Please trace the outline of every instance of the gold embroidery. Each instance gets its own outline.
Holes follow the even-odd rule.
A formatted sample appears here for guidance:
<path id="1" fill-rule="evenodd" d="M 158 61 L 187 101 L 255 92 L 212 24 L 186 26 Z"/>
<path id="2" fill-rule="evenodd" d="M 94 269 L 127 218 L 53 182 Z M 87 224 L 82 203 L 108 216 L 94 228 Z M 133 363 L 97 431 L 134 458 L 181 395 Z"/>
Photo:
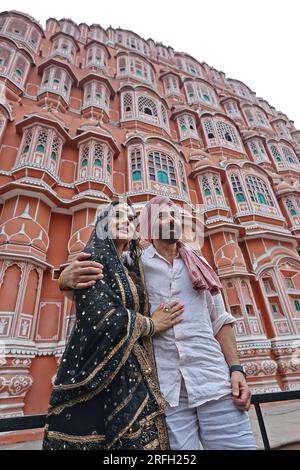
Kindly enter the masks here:
<path id="1" fill-rule="evenodd" d="M 112 309 L 105 314 L 105 315 L 99 322 L 96 326 L 96 330 L 99 330 L 101 325 L 105 322 L 106 318 L 107 320 L 115 310 L 116 309 Z"/>
<path id="2" fill-rule="evenodd" d="M 144 448 L 144 450 L 152 450 L 156 449 L 159 445 L 159 441 L 160 440 L 156 439 L 146 445 Z"/>
<path id="3" fill-rule="evenodd" d="M 91 399 L 99 393 L 112 382 L 115 377 L 121 368 L 128 359 L 129 356 L 132 351 L 133 346 L 136 342 L 139 337 L 140 331 L 141 326 L 140 321 L 137 320 L 134 328 L 132 336 L 127 349 L 123 356 L 123 357 L 118 366 L 115 370 L 110 376 L 108 381 L 104 384 L 103 384 L 97 389 L 93 391 L 79 397 L 73 399 L 61 405 L 52 408 L 48 413 L 49 415 L 53 414 L 57 415 L 61 413 L 65 408 L 74 406 L 79 403 L 87 401 Z"/>
<path id="4" fill-rule="evenodd" d="M 109 449 L 113 446 L 116 441 L 122 438 L 122 437 L 131 427 L 138 417 L 142 412 L 147 404 L 149 399 L 149 396 L 148 393 L 146 397 L 138 409 L 132 420 L 130 422 L 119 434 L 113 441 L 112 444 L 107 448 Z"/>
<path id="5" fill-rule="evenodd" d="M 142 376 L 140 376 L 138 381 L 135 386 L 131 391 L 130 393 L 123 402 L 116 407 L 116 408 L 111 415 L 110 414 L 106 420 L 106 423 L 108 423 L 112 420 L 114 416 L 120 412 L 130 401 L 131 400 L 133 395 L 140 384 L 142 379 Z"/>
<path id="6" fill-rule="evenodd" d="M 94 370 L 86 379 L 80 382 L 78 382 L 74 384 L 70 384 L 62 385 L 64 384 L 54 386 L 55 391 L 56 390 L 61 390 L 77 388 L 86 384 L 100 371 L 115 354 L 124 344 L 127 340 L 129 336 L 129 333 L 131 321 L 131 314 L 130 310 L 127 310 L 128 314 L 127 332 L 126 335 L 116 346 L 106 357 Z"/>
<path id="7" fill-rule="evenodd" d="M 124 287 L 120 279 L 120 277 L 118 273 L 116 273 L 116 279 L 119 286 L 119 287 L 121 294 L 122 303 L 125 308 L 126 306 L 126 295 Z"/>
<path id="8" fill-rule="evenodd" d="M 47 431 L 47 436 L 52 439 L 63 440 L 67 442 L 82 442 L 80 443 L 87 442 L 96 442 L 105 441 L 106 437 L 103 435 L 94 435 L 80 436 L 70 435 L 58 432 L 49 431 L 48 433 Z"/>

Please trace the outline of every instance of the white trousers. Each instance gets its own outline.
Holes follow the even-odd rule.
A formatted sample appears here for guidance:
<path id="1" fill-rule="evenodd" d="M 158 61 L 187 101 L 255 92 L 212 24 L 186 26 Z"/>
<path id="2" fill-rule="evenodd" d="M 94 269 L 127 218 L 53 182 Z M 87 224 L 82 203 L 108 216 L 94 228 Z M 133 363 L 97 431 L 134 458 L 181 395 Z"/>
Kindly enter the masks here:
<path id="1" fill-rule="evenodd" d="M 166 414 L 166 419 L 170 442 L 171 450 L 256 450 L 256 444 L 251 429 L 248 413 L 239 411 L 235 405 L 231 396 L 222 397 L 221 399 L 211 401 L 197 407 L 188 408 L 188 397 L 183 378 L 182 381 L 179 404 L 177 407 L 168 407 Z"/>

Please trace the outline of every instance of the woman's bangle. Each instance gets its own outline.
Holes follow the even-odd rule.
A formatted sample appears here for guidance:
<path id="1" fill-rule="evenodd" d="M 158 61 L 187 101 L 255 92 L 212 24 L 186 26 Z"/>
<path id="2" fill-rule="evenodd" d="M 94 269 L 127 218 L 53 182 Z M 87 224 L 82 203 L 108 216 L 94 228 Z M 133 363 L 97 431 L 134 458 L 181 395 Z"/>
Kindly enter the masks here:
<path id="1" fill-rule="evenodd" d="M 61 276 L 62 272 L 58 278 L 59 289 L 62 291 L 68 291 L 73 290 L 67 287 L 63 287 L 61 283 Z"/>

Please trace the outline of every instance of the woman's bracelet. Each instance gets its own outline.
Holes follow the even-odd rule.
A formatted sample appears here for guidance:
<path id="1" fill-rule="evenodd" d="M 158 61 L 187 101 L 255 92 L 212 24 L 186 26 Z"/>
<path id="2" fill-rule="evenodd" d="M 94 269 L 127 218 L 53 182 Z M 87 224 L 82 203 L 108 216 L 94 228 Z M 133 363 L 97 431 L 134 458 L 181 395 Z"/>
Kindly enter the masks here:
<path id="1" fill-rule="evenodd" d="M 154 336 L 155 332 L 155 327 L 154 323 L 152 319 L 147 317 L 144 317 L 140 336 L 150 336 L 150 337 Z"/>

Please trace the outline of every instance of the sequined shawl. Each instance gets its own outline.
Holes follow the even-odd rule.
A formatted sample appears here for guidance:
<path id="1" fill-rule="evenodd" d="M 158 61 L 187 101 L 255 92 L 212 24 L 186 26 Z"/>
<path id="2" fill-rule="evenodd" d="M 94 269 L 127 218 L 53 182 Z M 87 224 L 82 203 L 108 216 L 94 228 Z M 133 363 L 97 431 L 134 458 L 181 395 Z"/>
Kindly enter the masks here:
<path id="1" fill-rule="evenodd" d="M 85 448 L 96 448 L 91 443 L 100 440 L 104 449 L 111 449 L 121 445 L 121 448 L 153 448 L 168 449 L 168 440 L 164 420 L 165 402 L 159 390 L 152 341 L 148 338 L 140 338 L 142 315 L 149 315 L 149 305 L 145 288 L 145 307 L 143 312 L 139 313 L 140 309 L 137 289 L 117 253 L 113 242 L 110 238 L 98 239 L 95 229 L 84 251 L 91 253 L 91 259 L 104 265 L 103 273 L 105 278 L 91 288 L 75 291 L 74 296 L 76 307 L 76 322 L 70 339 L 62 358 L 51 396 L 46 431 L 45 442 L 55 439 L 63 441 L 85 442 Z M 79 406 L 91 400 L 97 400 L 97 407 L 101 407 L 102 432 L 95 431 L 89 436 L 90 429 L 87 424 L 83 437 L 74 425 L 71 436 L 65 436 L 61 431 L 60 422 L 56 425 L 52 418 L 66 417 L 77 411 Z M 138 437 L 146 434 L 145 429 L 150 428 L 152 423 L 159 432 L 151 445 L 151 439 L 142 440 Z M 139 262 L 140 275 L 144 284 L 142 268 Z"/>

